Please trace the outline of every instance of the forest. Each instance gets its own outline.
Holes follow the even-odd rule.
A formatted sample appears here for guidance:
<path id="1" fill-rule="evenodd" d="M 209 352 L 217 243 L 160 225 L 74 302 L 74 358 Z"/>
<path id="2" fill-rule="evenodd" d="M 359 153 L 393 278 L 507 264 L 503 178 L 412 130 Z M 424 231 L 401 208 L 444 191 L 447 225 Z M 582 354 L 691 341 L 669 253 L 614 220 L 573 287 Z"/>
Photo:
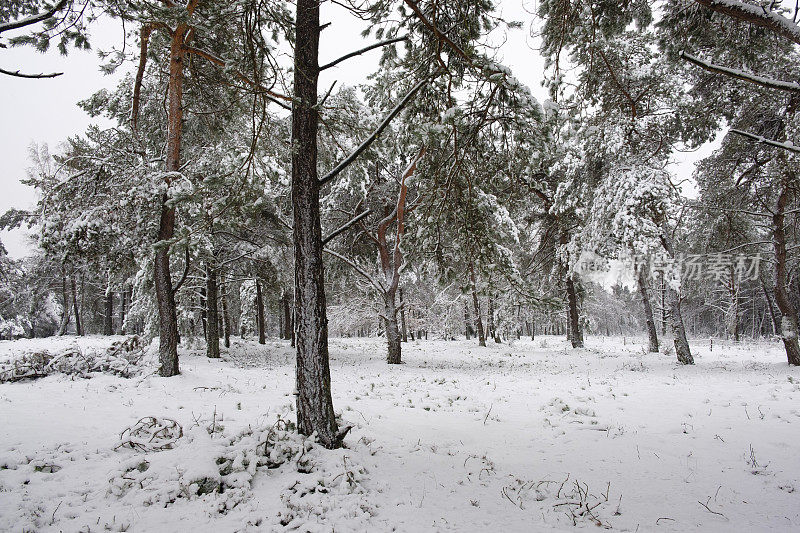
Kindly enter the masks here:
<path id="1" fill-rule="evenodd" d="M 27 175 L 4 175 L 34 190 L 35 200 L 0 213 L 0 230 L 29 235 L 26 255 L 0 252 L 0 531 L 470 531 L 569 531 L 583 526 L 634 531 L 798 531 L 800 462 L 795 450 L 800 434 L 800 143 L 800 6 L 779 0 L 203 0 L 5 0 L 0 7 L 0 76 L 43 87 L 69 71 L 73 56 L 92 49 L 100 70 L 116 79 L 112 88 L 81 86 L 87 96 L 76 105 L 97 123 L 53 146 L 31 143 Z M 527 86 L 504 60 L 515 34 L 523 36 L 537 88 Z M 61 71 L 41 72 L 5 59 L 14 47 L 60 57 Z M 93 50 L 93 31 L 110 23 L 121 29 L 113 48 Z M 361 47 L 336 58 L 328 50 L 355 27 Z M 337 73 L 344 64 L 361 72 L 356 81 Z M 521 20 L 503 15 L 512 3 Z"/>

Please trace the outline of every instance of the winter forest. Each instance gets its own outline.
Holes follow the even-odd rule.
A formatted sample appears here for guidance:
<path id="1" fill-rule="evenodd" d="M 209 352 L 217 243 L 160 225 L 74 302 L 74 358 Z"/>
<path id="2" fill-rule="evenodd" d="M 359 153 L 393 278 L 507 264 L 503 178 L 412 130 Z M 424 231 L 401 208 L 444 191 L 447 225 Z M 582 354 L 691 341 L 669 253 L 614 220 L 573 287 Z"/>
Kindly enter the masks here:
<path id="1" fill-rule="evenodd" d="M 26 173 L 2 169 L 3 189 L 21 181 L 33 198 L 0 213 L 2 235 L 27 235 L 25 254 L 0 248 L 0 532 L 337 531 L 568 531 L 597 528 L 624 531 L 800 531 L 800 80 L 800 8 L 795 2 L 750 0 L 5 0 L 0 3 L 0 81 L 13 79 L 16 92 L 1 90 L 4 109 L 23 105 L 20 89 L 47 93 L 87 49 L 112 85 L 83 81 L 78 106 L 92 124 L 54 145 L 31 139 Z M 13 55 L 18 49 L 56 58 L 57 71 L 40 71 Z M 112 46 L 94 46 L 98 27 L 117 27 Z M 13 136 L 18 123 L 1 112 L 0 130 Z M 330 53 L 342 41 L 358 43 L 345 55 Z"/>

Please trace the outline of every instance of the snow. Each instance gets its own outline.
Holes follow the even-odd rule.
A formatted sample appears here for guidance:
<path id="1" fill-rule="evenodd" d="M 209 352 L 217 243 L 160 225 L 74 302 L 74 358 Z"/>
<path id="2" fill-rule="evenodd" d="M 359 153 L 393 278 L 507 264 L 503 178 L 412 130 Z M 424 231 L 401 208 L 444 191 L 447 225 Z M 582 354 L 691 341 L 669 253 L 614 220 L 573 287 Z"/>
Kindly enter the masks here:
<path id="1" fill-rule="evenodd" d="M 38 380 L 0 385 L 0 531 L 266 531 L 287 529 L 301 531 L 566 531 L 600 524 L 620 531 L 796 531 L 800 526 L 800 456 L 795 452 L 800 433 L 800 370 L 787 367 L 780 340 L 735 344 L 717 339 L 692 341 L 696 366 L 678 366 L 673 355 L 644 353 L 645 339 L 588 337 L 586 349 L 572 351 L 561 337 L 539 337 L 480 348 L 472 341 L 420 341 L 403 344 L 405 365 L 386 366 L 383 339 L 331 339 L 331 359 L 334 405 L 353 428 L 342 450 L 326 451 L 286 427 L 293 419 L 294 354 L 285 342 L 272 341 L 263 346 L 237 339 L 219 362 L 205 358 L 200 350 L 182 349 L 181 376 L 163 379 L 153 374 L 154 365 L 130 379 L 95 372 L 89 380 L 57 374 Z M 162 452 L 119 447 L 121 432 L 148 416 L 178 421 L 184 434 Z M 103 350 L 120 336 L 0 341 L 0 361 L 41 349 L 57 351 L 75 342 L 84 350 Z"/>

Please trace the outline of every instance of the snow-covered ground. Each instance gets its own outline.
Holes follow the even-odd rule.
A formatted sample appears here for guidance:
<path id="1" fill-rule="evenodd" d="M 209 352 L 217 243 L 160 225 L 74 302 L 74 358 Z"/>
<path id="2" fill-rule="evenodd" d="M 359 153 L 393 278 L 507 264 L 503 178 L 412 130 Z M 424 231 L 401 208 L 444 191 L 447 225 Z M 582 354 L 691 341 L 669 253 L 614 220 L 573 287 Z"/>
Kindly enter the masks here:
<path id="1" fill-rule="evenodd" d="M 248 531 L 293 528 L 300 531 L 564 531 L 600 525 L 623 531 L 800 531 L 800 370 L 787 367 L 779 342 L 741 344 L 694 342 L 697 365 L 680 368 L 670 355 L 644 354 L 640 339 L 589 337 L 586 350 L 570 350 L 562 338 L 543 337 L 481 348 L 468 341 L 423 341 L 404 344 L 404 365 L 390 367 L 384 363 L 385 348 L 381 339 L 333 339 L 330 344 L 334 405 L 353 428 L 342 450 L 326 451 L 286 429 L 284 420 L 293 421 L 293 352 L 283 341 L 262 345 L 237 340 L 221 361 L 206 360 L 200 349 L 182 352 L 182 376 L 164 379 L 152 374 L 153 366 L 130 380 L 99 373 L 88 379 L 56 375 L 37 380 L 0 385 L 0 531 Z M 177 420 L 184 432 L 171 449 L 156 451 L 118 447 L 121 432 L 146 416 Z M 0 342 L 0 361 L 37 349 L 57 350 L 65 339 Z M 69 338 L 85 350 L 102 349 L 116 338 Z"/>

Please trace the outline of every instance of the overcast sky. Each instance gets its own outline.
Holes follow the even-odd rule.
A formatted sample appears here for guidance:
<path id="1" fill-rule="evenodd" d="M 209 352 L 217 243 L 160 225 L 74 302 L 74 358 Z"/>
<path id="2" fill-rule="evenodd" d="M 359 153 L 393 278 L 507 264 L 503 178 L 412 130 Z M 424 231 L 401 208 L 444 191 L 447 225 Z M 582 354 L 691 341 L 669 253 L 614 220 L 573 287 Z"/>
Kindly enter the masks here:
<path id="1" fill-rule="evenodd" d="M 68 57 L 61 56 L 54 50 L 42 55 L 28 48 L 6 49 L 0 53 L 0 66 L 8 70 L 20 69 L 25 72 L 65 72 L 62 76 L 53 79 L 29 80 L 0 75 L 0 198 L 0 214 L 13 207 L 23 209 L 31 207 L 35 201 L 34 190 L 20 183 L 29 167 L 28 153 L 31 143 L 47 143 L 53 153 L 68 136 L 81 134 L 92 121 L 76 104 L 101 88 L 110 88 L 117 84 L 120 75 L 105 76 L 100 72 L 97 51 L 122 46 L 123 36 L 122 27 L 111 20 L 92 27 L 91 40 L 94 50 L 90 52 L 71 52 Z M 500 0 L 502 14 L 506 19 L 525 22 L 525 28 L 494 38 L 503 43 L 500 49 L 501 58 L 541 101 L 547 97 L 541 85 L 543 61 L 535 49 L 536 43 L 530 36 L 530 23 L 534 4 L 529 0 Z M 326 1 L 322 6 L 322 22 L 333 22 L 321 35 L 320 64 L 368 44 L 360 35 L 363 28 L 354 18 L 343 14 L 341 9 Z M 342 63 L 321 76 L 320 87 L 329 87 L 334 80 L 351 85 L 365 81 L 365 75 L 376 70 L 378 50 Z M 0 238 L 13 257 L 22 257 L 30 248 L 24 231 L 0 232 Z M 711 150 L 707 148 L 692 154 L 681 154 L 677 172 L 685 176 L 690 175 L 695 161 Z"/>

